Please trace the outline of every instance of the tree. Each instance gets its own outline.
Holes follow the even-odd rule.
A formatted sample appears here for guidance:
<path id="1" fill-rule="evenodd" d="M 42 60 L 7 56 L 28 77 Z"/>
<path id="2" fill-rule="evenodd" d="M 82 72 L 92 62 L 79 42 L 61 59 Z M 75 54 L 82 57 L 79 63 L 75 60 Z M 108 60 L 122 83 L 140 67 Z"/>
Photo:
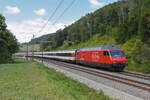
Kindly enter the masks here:
<path id="1" fill-rule="evenodd" d="M 12 61 L 12 54 L 18 51 L 19 47 L 18 49 L 17 40 L 16 39 L 10 31 L 6 29 L 7 25 L 6 26 L 4 15 L 3 17 L 1 13 L 0 15 L 0 64 L 5 63 L 13 62 Z"/>
<path id="2" fill-rule="evenodd" d="M 2 39 L 0 39 L 0 64 L 5 63 L 7 63 L 13 61 L 9 58 L 11 58 L 11 55 L 9 51 L 8 50 L 7 44 L 6 41 L 5 41 Z"/>

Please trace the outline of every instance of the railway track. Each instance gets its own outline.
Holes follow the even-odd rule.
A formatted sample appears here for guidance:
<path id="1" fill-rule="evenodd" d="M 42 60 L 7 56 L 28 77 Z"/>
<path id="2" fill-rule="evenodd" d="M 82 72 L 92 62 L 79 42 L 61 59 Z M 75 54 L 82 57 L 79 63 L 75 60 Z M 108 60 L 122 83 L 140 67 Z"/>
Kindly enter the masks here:
<path id="1" fill-rule="evenodd" d="M 149 75 L 139 74 L 141 73 L 137 73 L 125 71 L 124 72 L 120 72 L 120 74 L 122 74 L 128 76 L 139 78 L 143 79 L 148 80 L 150 81 L 150 76 Z"/>
<path id="2" fill-rule="evenodd" d="M 150 85 L 149 83 L 141 82 L 143 81 L 134 80 L 118 76 L 119 75 L 114 75 L 103 72 L 101 72 L 89 69 L 87 67 L 79 66 L 81 65 L 76 65 L 64 62 L 53 60 L 48 59 L 44 59 L 45 62 L 49 62 L 54 64 L 59 65 L 59 67 L 61 66 L 75 70 L 90 74 L 91 75 L 98 76 L 96 77 L 101 77 L 106 79 L 111 80 L 115 82 L 116 82 L 130 86 L 132 86 L 132 87 L 140 89 L 145 91 L 150 92 Z M 149 77 L 137 75 L 134 76 L 133 74 L 126 72 L 122 72 L 124 73 L 120 73 L 122 74 L 134 77 L 142 78 L 143 80 L 143 77 L 147 77 L 144 79 L 149 80 Z"/>

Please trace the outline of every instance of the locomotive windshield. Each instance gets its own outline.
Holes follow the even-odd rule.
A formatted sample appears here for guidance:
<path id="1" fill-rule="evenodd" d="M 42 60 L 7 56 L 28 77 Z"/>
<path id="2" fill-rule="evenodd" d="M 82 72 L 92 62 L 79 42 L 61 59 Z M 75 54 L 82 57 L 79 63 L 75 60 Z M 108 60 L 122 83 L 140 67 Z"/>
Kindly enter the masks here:
<path id="1" fill-rule="evenodd" d="M 111 56 L 113 57 L 124 56 L 124 53 L 121 51 L 110 51 Z"/>

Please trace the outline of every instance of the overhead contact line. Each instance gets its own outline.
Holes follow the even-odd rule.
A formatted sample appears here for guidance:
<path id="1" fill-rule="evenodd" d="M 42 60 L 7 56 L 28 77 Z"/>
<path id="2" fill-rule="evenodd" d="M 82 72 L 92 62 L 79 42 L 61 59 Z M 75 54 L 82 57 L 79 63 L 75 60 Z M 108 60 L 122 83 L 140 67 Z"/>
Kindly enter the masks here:
<path id="1" fill-rule="evenodd" d="M 72 0 L 72 1 L 64 10 L 61 14 L 53 24 L 53 26 L 56 22 L 57 24 L 57 21 L 61 19 L 61 18 L 67 11 L 68 10 L 69 10 L 76 0 Z"/>
<path id="2" fill-rule="evenodd" d="M 53 18 L 57 11 L 60 7 L 64 1 L 65 0 L 61 0 L 54 11 L 48 19 L 47 21 L 43 26 L 37 33 L 36 35 L 41 32 L 43 31 L 43 30 L 47 25 L 52 18 Z"/>

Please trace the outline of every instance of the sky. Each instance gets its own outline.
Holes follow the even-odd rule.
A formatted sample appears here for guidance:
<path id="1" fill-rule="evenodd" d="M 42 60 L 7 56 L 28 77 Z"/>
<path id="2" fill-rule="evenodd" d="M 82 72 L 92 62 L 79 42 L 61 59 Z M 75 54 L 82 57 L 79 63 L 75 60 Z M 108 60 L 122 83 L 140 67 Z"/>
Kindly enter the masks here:
<path id="1" fill-rule="evenodd" d="M 0 0 L 0 12 L 6 19 L 7 29 L 9 29 L 16 37 L 18 41 L 18 42 L 22 43 L 25 42 L 29 42 L 32 38 L 34 34 L 36 38 L 37 37 L 44 35 L 44 34 L 53 33 L 60 29 L 63 29 L 64 27 L 69 25 L 76 21 L 87 14 L 88 13 L 93 12 L 98 9 L 101 8 L 110 3 L 116 2 L 118 0 L 74 0 L 74 3 L 73 0 Z M 50 20 L 48 20 L 60 2 L 62 2 L 55 14 Z M 61 17 L 62 12 L 72 3 L 70 2 L 73 2 L 72 6 L 66 10 L 66 11 Z M 42 27 L 47 23 L 46 27 L 41 31 Z"/>

